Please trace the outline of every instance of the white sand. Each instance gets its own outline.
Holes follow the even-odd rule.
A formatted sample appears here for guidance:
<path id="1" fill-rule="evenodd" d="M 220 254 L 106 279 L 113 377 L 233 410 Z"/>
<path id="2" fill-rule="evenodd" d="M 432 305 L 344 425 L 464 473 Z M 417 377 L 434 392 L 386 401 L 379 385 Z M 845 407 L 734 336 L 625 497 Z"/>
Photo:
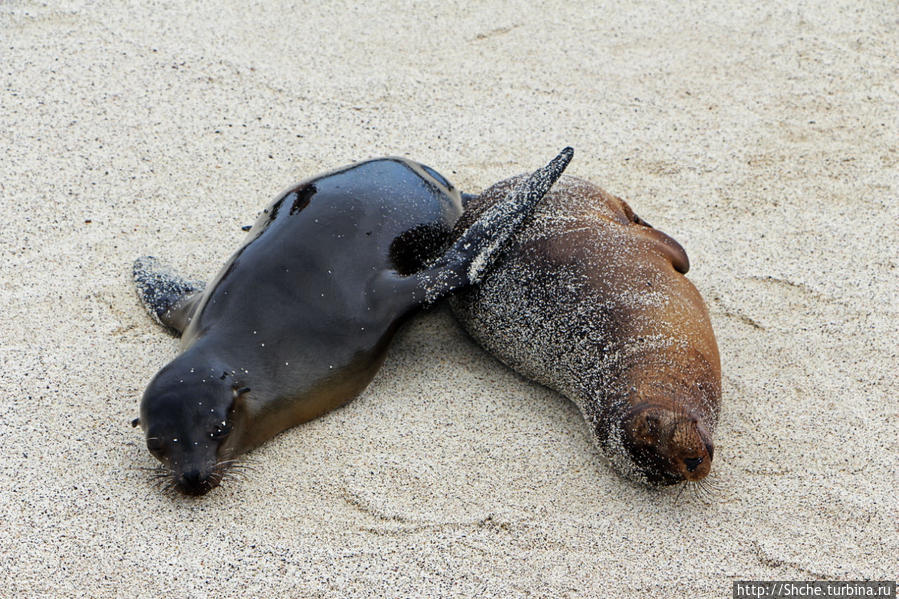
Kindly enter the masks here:
<path id="1" fill-rule="evenodd" d="M 610 4 L 589 10 L 556 0 L 539 9 L 524 1 L 491 8 L 435 1 L 431 8 L 341 6 L 292 8 L 286 3 L 131 6 L 14 2 L 0 4 L 0 189 L 3 227 L 0 290 L 0 597 L 375 597 L 380 596 L 729 597 L 733 579 L 896 579 L 899 572 L 897 368 L 899 193 L 899 9 L 893 0 L 737 7 L 718 2 Z M 427 163 L 470 192 L 543 164 L 567 143 L 578 151 L 569 171 L 628 198 L 638 214 L 681 241 L 692 259 L 691 279 L 707 298 L 722 353 L 725 392 L 712 479 L 719 489 L 712 504 L 630 485 L 603 464 L 573 404 L 521 379 L 475 347 L 443 307 L 418 319 L 398 337 L 382 371 L 359 400 L 315 422 L 290 431 L 251 455 L 257 471 L 198 500 L 164 497 L 137 467 L 153 465 L 138 430 L 130 428 L 144 384 L 176 351 L 176 344 L 139 307 L 128 274 L 134 256 L 153 252 L 188 273 L 209 277 L 242 239 L 241 229 L 281 189 L 306 176 L 367 157 L 399 153 Z"/>

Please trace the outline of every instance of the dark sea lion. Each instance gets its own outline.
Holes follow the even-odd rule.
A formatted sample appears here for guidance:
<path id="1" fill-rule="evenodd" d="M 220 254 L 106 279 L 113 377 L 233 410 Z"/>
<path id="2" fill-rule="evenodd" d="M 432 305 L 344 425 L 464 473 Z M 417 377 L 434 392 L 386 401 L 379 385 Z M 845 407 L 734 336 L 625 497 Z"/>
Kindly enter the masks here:
<path id="1" fill-rule="evenodd" d="M 519 373 L 557 391 L 574 401 L 591 427 L 595 441 L 614 467 L 629 479 L 653 485 L 668 485 L 683 481 L 698 481 L 709 473 L 713 455 L 712 436 L 717 422 L 721 387 L 719 354 L 706 307 L 696 288 L 683 276 L 690 266 L 685 252 L 676 241 L 637 217 L 626 202 L 583 180 L 565 175 L 553 187 L 524 226 L 517 232 L 482 281 L 449 299 L 455 316 L 481 345 Z M 522 181 L 519 177 L 495 185 L 467 204 L 466 211 L 456 226 L 460 232 Z"/>
<path id="2" fill-rule="evenodd" d="M 242 244 L 207 287 L 162 270 L 152 257 L 136 261 L 133 274 L 144 305 L 163 324 L 181 335 L 181 354 L 159 372 L 145 389 L 137 422 L 145 431 L 148 449 L 163 464 L 158 474 L 183 493 L 201 495 L 216 487 L 235 458 L 286 429 L 319 416 L 347 402 L 366 387 L 383 361 L 388 344 L 400 324 L 415 310 L 477 280 L 513 232 L 533 210 L 570 161 L 573 151 L 567 147 L 558 157 L 515 187 L 452 242 L 451 232 L 463 209 L 461 195 L 446 179 L 428 167 L 405 159 L 378 159 L 356 164 L 303 182 L 279 197 L 262 213 Z"/>

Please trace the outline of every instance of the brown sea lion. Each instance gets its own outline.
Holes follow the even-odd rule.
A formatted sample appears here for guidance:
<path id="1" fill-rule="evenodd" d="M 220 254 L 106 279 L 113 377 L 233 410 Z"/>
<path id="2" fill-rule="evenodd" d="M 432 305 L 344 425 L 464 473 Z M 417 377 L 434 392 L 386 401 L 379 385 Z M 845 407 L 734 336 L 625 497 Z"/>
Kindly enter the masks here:
<path id="1" fill-rule="evenodd" d="M 685 275 L 689 267 L 687 255 L 676 241 L 639 218 L 624 201 L 583 180 L 565 175 L 558 181 L 523 228 L 519 230 L 479 285 L 468 288 L 449 299 L 454 313 L 475 340 L 516 371 L 567 396 L 576 403 L 591 428 L 595 441 L 617 470 L 627 478 L 652 485 L 667 485 L 685 481 L 697 481 L 708 475 L 713 457 L 713 435 L 718 416 L 721 385 L 719 354 L 705 303 Z M 496 184 L 469 202 L 456 227 L 460 232 L 522 180 L 518 177 Z"/>
<path id="2" fill-rule="evenodd" d="M 548 165 L 526 178 L 455 238 L 450 234 L 462 210 L 462 196 L 446 179 L 427 166 L 406 159 L 390 158 L 365 161 L 304 181 L 275 200 L 258 219 L 245 240 L 209 285 L 189 281 L 161 268 L 154 258 L 141 258 L 132 271 L 141 301 L 155 318 L 181 336 L 181 354 L 157 373 L 143 395 L 138 423 L 144 428 L 148 450 L 160 461 L 160 480 L 186 494 L 202 495 L 218 485 L 236 458 L 286 429 L 319 416 L 349 401 L 365 388 L 383 362 L 389 342 L 400 324 L 419 308 L 478 280 L 501 248 L 567 166 L 573 151 L 568 147 Z"/>

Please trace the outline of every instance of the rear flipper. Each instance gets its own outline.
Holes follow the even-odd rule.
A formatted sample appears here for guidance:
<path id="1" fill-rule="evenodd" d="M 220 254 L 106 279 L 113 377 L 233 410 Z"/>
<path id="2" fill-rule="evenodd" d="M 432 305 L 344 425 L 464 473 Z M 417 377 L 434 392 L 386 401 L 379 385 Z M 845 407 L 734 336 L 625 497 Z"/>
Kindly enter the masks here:
<path id="1" fill-rule="evenodd" d="M 205 282 L 189 281 L 175 274 L 152 256 L 143 256 L 134 261 L 132 272 L 138 295 L 145 308 L 159 323 L 180 335 L 188 324 L 205 286 Z"/>
<path id="2" fill-rule="evenodd" d="M 573 148 L 567 147 L 546 166 L 536 171 L 524 181 L 513 189 L 505 198 L 488 209 L 462 233 L 458 240 L 440 257 L 426 269 L 405 278 L 395 277 L 392 283 L 395 290 L 405 289 L 412 294 L 414 303 L 430 304 L 456 290 L 479 282 L 484 273 L 492 266 L 510 238 L 533 212 L 539 202 L 565 170 L 573 155 Z"/>

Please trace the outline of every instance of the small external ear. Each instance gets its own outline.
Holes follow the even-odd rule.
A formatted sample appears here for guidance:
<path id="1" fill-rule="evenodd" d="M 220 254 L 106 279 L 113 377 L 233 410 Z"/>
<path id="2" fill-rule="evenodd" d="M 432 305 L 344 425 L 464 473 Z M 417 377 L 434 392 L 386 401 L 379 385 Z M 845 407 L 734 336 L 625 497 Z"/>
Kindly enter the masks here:
<path id="1" fill-rule="evenodd" d="M 138 418 L 136 418 L 131 421 L 132 428 L 133 427 L 137 427 L 140 423 L 140 419 Z"/>

